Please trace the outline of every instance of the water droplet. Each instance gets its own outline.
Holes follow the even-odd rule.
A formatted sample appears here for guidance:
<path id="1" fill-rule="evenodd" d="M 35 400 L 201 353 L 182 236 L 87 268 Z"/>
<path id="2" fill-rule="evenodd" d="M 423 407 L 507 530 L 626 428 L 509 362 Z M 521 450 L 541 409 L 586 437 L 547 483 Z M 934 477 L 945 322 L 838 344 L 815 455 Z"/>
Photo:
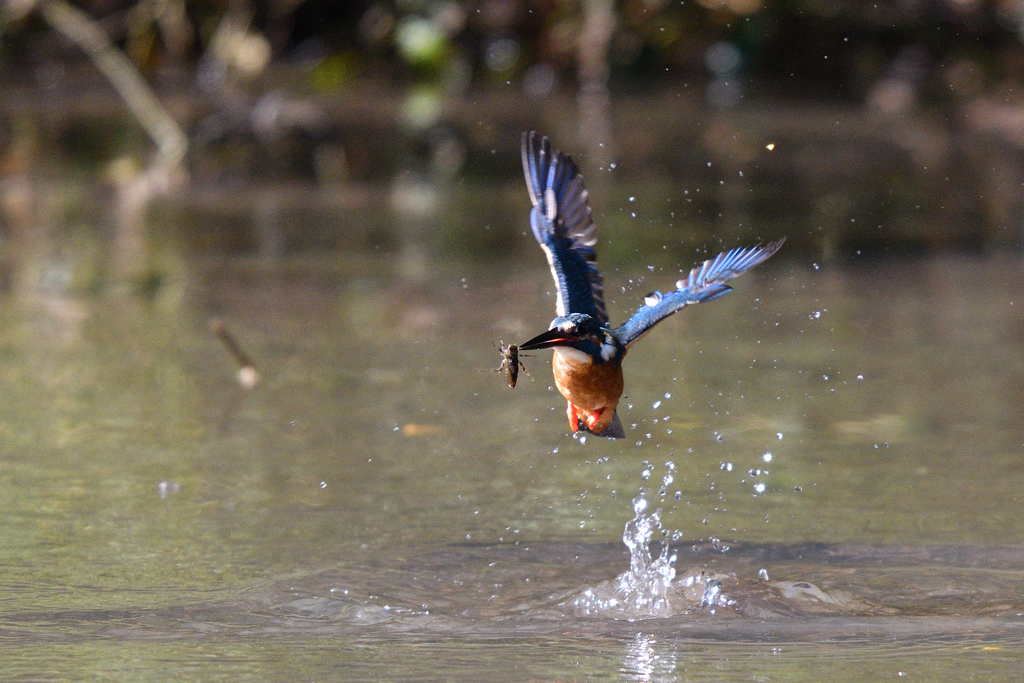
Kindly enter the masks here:
<path id="1" fill-rule="evenodd" d="M 827 382 L 828 380 L 829 382 L 829 377 L 826 373 L 826 375 L 823 375 L 823 381 Z"/>
<path id="2" fill-rule="evenodd" d="M 641 473 L 641 477 L 644 481 L 645 480 L 649 479 L 652 473 L 650 469 L 644 469 Z M 638 444 L 639 446 L 639 441 Z"/>
<path id="3" fill-rule="evenodd" d="M 661 402 L 660 400 L 653 402 L 652 408 L 656 410 L 657 409 L 661 406 Z"/>
<path id="4" fill-rule="evenodd" d="M 761 568 L 758 573 L 759 579 L 763 581 L 769 581 L 769 575 L 767 569 Z"/>
<path id="5" fill-rule="evenodd" d="M 174 495 L 180 492 L 182 487 L 179 483 L 171 481 L 160 481 L 157 486 L 159 498 L 163 499 L 170 495 Z"/>
<path id="6" fill-rule="evenodd" d="M 733 469 L 733 464 L 730 462 L 720 462 L 720 470 L 731 472 Z"/>
<path id="7" fill-rule="evenodd" d="M 633 505 L 635 514 L 639 515 L 645 511 L 648 505 L 646 499 L 642 497 L 638 497 L 633 500 Z"/>
<path id="8" fill-rule="evenodd" d="M 773 456 L 771 452 L 766 452 L 766 453 L 762 455 L 762 460 L 767 463 L 771 461 L 773 457 Z"/>
<path id="9" fill-rule="evenodd" d="M 680 501 L 682 497 L 682 492 L 678 490 L 674 493 L 674 497 L 676 501 Z"/>
<path id="10" fill-rule="evenodd" d="M 779 440 L 783 440 L 783 434 L 782 432 L 778 432 L 776 435 L 778 439 Z"/>
<path id="11" fill-rule="evenodd" d="M 859 381 L 863 381 L 864 377 L 862 374 L 858 374 L 856 378 L 858 382 Z"/>
<path id="12" fill-rule="evenodd" d="M 717 434 L 719 435 L 716 435 L 716 441 L 721 442 L 723 441 L 723 437 L 721 434 Z"/>
<path id="13" fill-rule="evenodd" d="M 667 391 L 664 395 L 665 400 L 666 399 L 670 399 L 672 395 L 668 392 Z"/>
<path id="14" fill-rule="evenodd" d="M 817 263 L 811 263 L 815 271 L 820 270 L 820 265 Z"/>
<path id="15" fill-rule="evenodd" d="M 765 490 L 765 485 L 766 484 L 758 482 L 760 483 L 755 484 L 753 488 L 756 493 L 763 493 Z"/>
<path id="16" fill-rule="evenodd" d="M 635 196 L 630 196 L 629 199 L 630 203 L 631 202 L 635 201 Z"/>
<path id="17" fill-rule="evenodd" d="M 321 481 L 319 484 L 319 488 L 321 489 L 325 489 L 327 487 L 327 483 L 325 481 Z"/>

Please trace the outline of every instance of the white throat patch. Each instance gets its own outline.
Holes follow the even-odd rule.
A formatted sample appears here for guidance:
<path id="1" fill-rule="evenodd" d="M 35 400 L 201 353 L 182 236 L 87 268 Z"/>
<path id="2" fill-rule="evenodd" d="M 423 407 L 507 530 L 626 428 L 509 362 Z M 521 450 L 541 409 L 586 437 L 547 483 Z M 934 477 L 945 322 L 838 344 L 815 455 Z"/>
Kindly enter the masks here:
<path id="1" fill-rule="evenodd" d="M 587 354 L 577 349 L 570 347 L 560 347 L 553 347 L 554 354 L 558 356 L 562 361 L 571 366 L 588 366 L 593 363 L 593 359 Z"/>

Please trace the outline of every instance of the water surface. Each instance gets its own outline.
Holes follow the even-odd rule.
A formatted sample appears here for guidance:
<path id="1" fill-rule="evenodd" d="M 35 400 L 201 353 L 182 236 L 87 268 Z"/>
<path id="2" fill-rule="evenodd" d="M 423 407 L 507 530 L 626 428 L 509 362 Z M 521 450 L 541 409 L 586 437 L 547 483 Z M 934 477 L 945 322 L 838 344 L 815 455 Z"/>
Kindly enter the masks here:
<path id="1" fill-rule="evenodd" d="M 551 387 L 550 352 L 523 359 L 531 375 L 509 390 L 492 343 L 521 341 L 544 329 L 554 313 L 550 277 L 538 252 L 535 262 L 397 267 L 393 255 L 262 261 L 189 256 L 152 297 L 57 287 L 11 288 L 0 299 L 2 521 L 0 639 L 11 679 L 80 677 L 217 679 L 462 680 L 817 680 L 823 671 L 862 678 L 1013 678 L 1024 652 L 1022 506 L 1024 431 L 1024 268 L 1006 255 L 822 263 L 783 254 L 737 281 L 734 294 L 666 320 L 626 358 L 625 441 L 568 436 L 563 400 Z M 642 493 L 672 542 L 677 577 L 714 576 L 727 600 L 658 619 L 626 619 L 574 611 L 572 598 L 627 571 L 630 557 L 620 538 Z M 670 286 L 687 263 L 621 266 L 605 274 L 613 320 L 622 321 L 650 290 Z M 234 360 L 208 328 L 219 316 L 261 373 L 253 392 L 237 388 Z"/>

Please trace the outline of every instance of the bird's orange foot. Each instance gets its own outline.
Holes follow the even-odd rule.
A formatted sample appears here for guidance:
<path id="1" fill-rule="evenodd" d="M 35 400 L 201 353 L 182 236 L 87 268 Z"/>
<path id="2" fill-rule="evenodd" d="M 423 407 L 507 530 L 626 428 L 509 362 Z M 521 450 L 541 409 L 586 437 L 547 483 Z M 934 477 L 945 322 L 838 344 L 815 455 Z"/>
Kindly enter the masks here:
<path id="1" fill-rule="evenodd" d="M 575 434 L 579 429 L 579 421 L 576 407 L 570 400 L 568 403 L 567 414 L 571 430 Z"/>
<path id="2" fill-rule="evenodd" d="M 588 429 L 593 430 L 594 428 L 600 421 L 605 409 L 600 409 L 593 412 L 586 416 L 585 421 L 587 425 Z"/>

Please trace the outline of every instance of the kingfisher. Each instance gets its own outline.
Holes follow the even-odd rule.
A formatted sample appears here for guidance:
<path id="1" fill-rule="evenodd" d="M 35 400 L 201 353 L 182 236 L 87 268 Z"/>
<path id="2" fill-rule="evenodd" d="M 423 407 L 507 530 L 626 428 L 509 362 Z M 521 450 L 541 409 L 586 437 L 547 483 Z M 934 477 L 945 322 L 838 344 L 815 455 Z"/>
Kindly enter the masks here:
<path id="1" fill-rule="evenodd" d="M 764 262 L 779 250 L 785 238 L 767 244 L 726 251 L 696 267 L 668 293 L 652 292 L 633 316 L 618 328 L 610 327 L 604 299 L 602 275 L 596 264 L 596 230 L 582 177 L 571 157 L 559 150 L 552 154 L 548 137 L 538 137 L 536 132 L 523 132 L 521 144 L 522 163 L 532 206 L 530 217 L 533 234 L 546 255 L 556 287 L 556 316 L 545 332 L 518 346 L 520 351 L 553 348 L 553 374 L 556 387 L 568 401 L 567 416 L 572 432 L 583 431 L 610 438 L 626 437 L 616 409 L 624 388 L 622 362 L 631 345 L 648 332 L 655 324 L 688 305 L 714 300 L 732 290 L 725 282 Z"/>

